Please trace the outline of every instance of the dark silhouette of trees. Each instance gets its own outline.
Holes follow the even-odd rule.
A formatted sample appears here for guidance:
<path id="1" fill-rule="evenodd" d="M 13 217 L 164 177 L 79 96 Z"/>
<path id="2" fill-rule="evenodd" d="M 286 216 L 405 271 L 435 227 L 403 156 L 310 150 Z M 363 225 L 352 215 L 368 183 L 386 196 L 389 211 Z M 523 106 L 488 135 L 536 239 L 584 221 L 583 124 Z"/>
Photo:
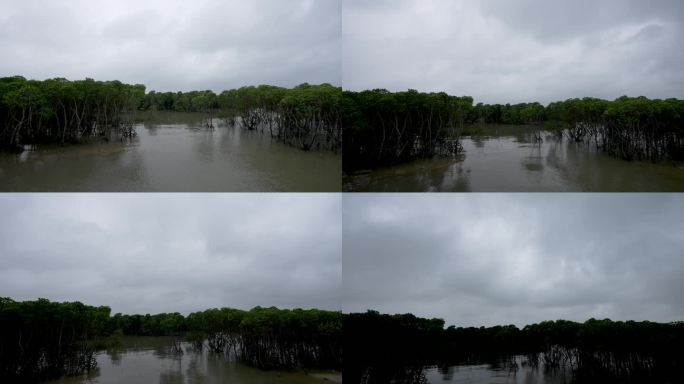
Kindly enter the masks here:
<path id="1" fill-rule="evenodd" d="M 15 382 L 31 382 L 68 374 L 75 374 L 92 369 L 95 365 L 93 341 L 106 333 L 110 311 L 109 307 L 95 307 L 84 305 L 78 302 L 55 303 L 44 299 L 34 301 L 16 302 L 8 298 L 0 298 L 0 382 L 8 383 Z"/>
<path id="2" fill-rule="evenodd" d="M 416 369 L 421 370 L 424 365 L 437 361 L 444 352 L 443 339 L 443 331 L 444 321 L 440 319 L 424 319 L 408 314 L 390 316 L 373 311 L 362 313 L 354 313 L 345 315 L 343 324 L 345 361 L 343 374 L 345 382 L 356 383 L 364 382 L 371 383 L 387 383 L 395 381 L 412 383 L 414 381 L 406 381 L 406 377 L 415 377 Z"/>
<path id="3" fill-rule="evenodd" d="M 343 155 L 343 166 L 346 171 L 382 166 L 423 157 L 438 155 L 454 155 L 460 151 L 459 133 L 472 109 L 472 98 L 450 96 L 445 93 L 421 93 L 415 90 L 393 93 L 383 89 L 377 89 L 359 92 L 344 91 L 342 95 Z"/>
<path id="4" fill-rule="evenodd" d="M 155 336 L 171 336 L 178 335 L 187 331 L 185 317 L 177 313 L 163 313 L 152 315 L 149 314 L 143 315 L 136 314 L 132 315 L 124 315 L 117 313 L 109 319 L 107 330 L 111 333 L 112 331 L 119 330 L 126 335 Z"/>
<path id="5" fill-rule="evenodd" d="M 207 347 L 212 351 L 263 369 L 287 368 L 342 368 L 342 313 L 313 309 L 285 309 L 256 307 L 248 311 L 229 308 L 211 309 L 184 316 L 179 313 L 169 313 L 138 315 L 110 314 L 110 307 L 93 307 L 78 303 L 57 303 L 42 299 L 35 301 L 16 302 L 3 297 L 0 301 L 0 382 L 32 382 L 86 371 L 95 367 L 94 353 L 117 335 L 174 336 L 174 347 L 178 349 L 181 339 L 189 340 L 198 348 Z"/>
<path id="6" fill-rule="evenodd" d="M 518 125 L 537 124 L 545 122 L 545 108 L 538 102 L 533 103 L 507 104 L 492 104 L 494 105 L 479 103 L 475 105 L 468 117 L 468 123 L 498 124 Z"/>
<path id="7" fill-rule="evenodd" d="M 560 320 L 528 325 L 521 329 L 513 325 L 486 327 L 445 327 L 443 319 L 424 319 L 411 314 L 387 315 L 373 311 L 347 314 L 331 311 L 256 307 L 248 311 L 228 308 L 212 309 L 184 316 L 178 313 L 135 315 L 110 314 L 110 308 L 88 306 L 77 302 L 56 303 L 43 299 L 21 302 L 2 297 L 0 301 L 0 382 L 33 382 L 67 374 L 76 374 L 95 367 L 94 353 L 106 338 L 116 334 L 159 336 L 171 335 L 191 341 L 194 345 L 261 368 L 342 368 L 342 349 L 345 353 L 344 378 L 349 383 L 424 382 L 424 366 L 488 363 L 513 364 L 513 356 L 522 356 L 525 364 L 549 370 L 559 369 L 570 371 L 577 382 L 635 383 L 677 383 L 684 360 L 684 322 L 664 323 L 588 319 L 585 323 Z"/>
<path id="8" fill-rule="evenodd" d="M 242 311 L 228 308 L 214 309 L 190 314 L 187 318 L 188 329 L 194 331 L 195 340 L 207 340 L 207 346 L 214 351 L 232 355 L 237 359 L 261 368 L 323 367 L 340 369 L 342 364 L 342 313 L 314 309 L 308 310 L 297 309 L 293 310 L 281 310 L 273 307 L 269 308 L 256 307 L 249 311 Z"/>
<path id="9" fill-rule="evenodd" d="M 386 315 L 373 311 L 365 313 L 353 313 L 344 316 L 345 363 L 344 370 L 345 383 L 378 383 L 401 379 L 404 383 L 419 382 L 425 378 L 415 373 L 428 365 L 446 366 L 459 364 L 502 363 L 512 362 L 512 357 L 522 355 L 526 364 L 550 370 L 563 369 L 570 371 L 577 382 L 636 383 L 646 382 L 659 383 L 677 382 L 684 360 L 684 352 L 680 347 L 684 339 L 684 322 L 666 323 L 600 320 L 590 319 L 583 323 L 562 320 L 541 322 L 519 329 L 513 325 L 488 327 L 443 327 L 444 323 L 441 319 L 421 319 L 410 314 Z"/>

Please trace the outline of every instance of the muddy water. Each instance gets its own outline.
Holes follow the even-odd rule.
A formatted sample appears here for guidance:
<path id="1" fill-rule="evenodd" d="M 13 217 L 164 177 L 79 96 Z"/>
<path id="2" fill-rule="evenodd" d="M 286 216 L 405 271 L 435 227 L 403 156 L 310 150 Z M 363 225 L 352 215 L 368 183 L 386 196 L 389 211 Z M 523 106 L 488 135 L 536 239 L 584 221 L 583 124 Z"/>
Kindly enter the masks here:
<path id="1" fill-rule="evenodd" d="M 341 155 L 328 152 L 305 152 L 272 140 L 269 136 L 233 127 L 219 126 L 212 130 L 205 127 L 201 116 L 196 114 L 158 113 L 144 123 L 136 124 L 135 129 L 138 134 L 134 139 L 123 142 L 116 140 L 81 145 L 45 147 L 15 155 L 0 154 L 0 191 L 217 191 L 239 191 L 250 192 L 273 191 L 341 191 Z"/>
<path id="2" fill-rule="evenodd" d="M 542 132 L 543 142 L 534 141 L 534 127 L 487 127 L 483 133 L 463 139 L 464 152 L 457 157 L 425 159 L 371 171 L 359 172 L 344 177 L 343 186 L 344 191 L 392 191 L 396 192 L 449 191 L 529 191 L 684 191 L 684 164 L 637 162 L 630 162 L 614 158 L 596 151 L 594 144 L 574 143 L 566 139 L 558 140 L 549 132 Z"/>
<path id="3" fill-rule="evenodd" d="M 174 353 L 172 349 L 173 339 L 165 337 L 124 337 L 121 346 L 96 354 L 98 368 L 87 375 L 63 378 L 59 380 L 47 382 L 51 384 L 74 384 L 87 383 L 110 384 L 148 384 L 152 383 L 167 384 L 201 383 L 210 384 L 228 383 L 235 384 L 316 384 L 341 382 L 341 374 L 332 372 L 272 371 L 265 371 L 250 367 L 243 364 L 229 361 L 223 356 L 204 351 L 196 351 L 187 343 L 182 344 L 184 354 Z"/>
<path id="4" fill-rule="evenodd" d="M 427 383 L 459 383 L 482 384 L 570 384 L 572 381 L 572 376 L 569 371 L 564 371 L 560 370 L 554 371 L 545 370 L 539 367 L 531 367 L 520 364 L 523 359 L 520 357 L 516 358 L 519 364 L 515 369 L 488 364 L 474 365 L 463 365 L 439 368 L 429 368 L 423 371 Z"/>

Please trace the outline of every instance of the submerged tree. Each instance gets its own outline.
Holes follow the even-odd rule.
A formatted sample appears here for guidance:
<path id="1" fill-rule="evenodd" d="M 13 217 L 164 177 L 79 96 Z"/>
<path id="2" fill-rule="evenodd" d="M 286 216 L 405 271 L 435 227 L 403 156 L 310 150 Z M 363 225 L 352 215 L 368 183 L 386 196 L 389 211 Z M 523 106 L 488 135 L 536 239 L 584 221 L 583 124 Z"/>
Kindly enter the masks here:
<path id="1" fill-rule="evenodd" d="M 92 369 L 97 364 L 94 355 L 96 346 L 102 347 L 101 338 L 116 335 L 174 336 L 173 349 L 181 354 L 180 339 L 190 340 L 198 349 L 206 346 L 212 351 L 263 369 L 282 368 L 342 368 L 342 313 L 313 309 L 284 309 L 256 307 L 248 311 L 229 308 L 213 309 L 192 313 L 186 317 L 179 313 L 172 313 L 123 315 L 118 313 L 111 317 L 109 307 L 93 307 L 78 303 L 57 303 L 42 299 L 35 301 L 16 302 L 3 297 L 0 301 L 0 382 L 36 382 L 44 379 L 79 373 Z"/>
<path id="2" fill-rule="evenodd" d="M 222 92 L 219 96 L 219 105 L 229 124 L 238 124 L 248 130 L 268 134 L 273 138 L 304 150 L 318 149 L 327 150 L 337 150 L 341 145 L 341 130 L 339 100 L 342 90 L 329 84 L 313 85 L 305 83 L 291 89 L 265 85 L 244 87 Z"/>
<path id="3" fill-rule="evenodd" d="M 0 78 L 0 147 L 13 150 L 20 150 L 23 145 L 50 142 L 57 142 L 61 143 L 82 141 L 97 136 L 108 136 L 112 131 L 121 132 L 131 124 L 130 113 L 136 109 L 145 91 L 144 85 L 129 85 L 116 81 L 101 82 L 90 79 L 78 81 L 69 81 L 61 78 L 42 81 L 28 80 L 22 77 Z"/>
<path id="4" fill-rule="evenodd" d="M 684 352 L 679 348 L 684 339 L 684 322 L 666 323 L 600 320 L 590 319 L 583 323 L 561 320 L 543 322 L 526 326 L 522 330 L 513 325 L 486 327 L 443 327 L 444 323 L 441 319 L 421 319 L 410 314 L 396 315 L 384 315 L 374 311 L 344 315 L 345 347 L 345 382 L 387 382 L 396 377 L 415 377 L 404 382 L 420 382 L 420 376 L 404 374 L 429 365 L 446 366 L 450 365 L 491 363 L 509 365 L 513 370 L 517 365 L 512 356 L 525 356 L 525 364 L 550 370 L 567 370 L 578 382 L 661 383 L 677 382 L 684 359 Z"/>
<path id="5" fill-rule="evenodd" d="M 464 123 L 471 112 L 473 101 L 471 97 L 457 97 L 441 93 L 421 93 L 414 90 L 392 93 L 382 89 L 358 92 L 344 91 L 342 97 L 342 119 L 344 142 L 343 158 L 345 171 L 368 167 L 375 167 L 423 157 L 438 155 L 454 155 L 460 151 L 459 135 Z"/>
<path id="6" fill-rule="evenodd" d="M 188 328 L 201 340 L 206 339 L 209 348 L 215 352 L 226 353 L 239 360 L 261 368 L 324 367 L 341 369 L 342 359 L 342 315 L 338 312 L 315 310 L 281 310 L 273 307 L 269 308 L 256 307 L 249 311 L 242 311 L 228 308 L 207 310 L 190 314 L 187 319 Z"/>
<path id="7" fill-rule="evenodd" d="M 344 129 L 343 164 L 345 172 L 382 166 L 439 154 L 453 154 L 459 151 L 458 141 L 463 132 L 463 124 L 538 125 L 544 123 L 560 138 L 567 137 L 571 142 L 593 144 L 595 149 L 626 160 L 684 160 L 684 99 L 653 100 L 643 97 L 632 98 L 624 96 L 612 101 L 593 98 L 571 99 L 551 103 L 545 107 L 539 103 L 499 104 L 472 104 L 472 98 L 450 96 L 444 93 L 421 93 L 414 90 L 394 93 L 381 89 L 356 92 L 344 91 L 341 102 L 342 120 Z M 537 139 L 542 140 L 541 134 L 537 134 Z"/>
<path id="8" fill-rule="evenodd" d="M 94 351 L 91 342 L 106 332 L 110 311 L 109 307 L 95 307 L 84 305 L 78 302 L 68 303 L 56 303 L 43 299 L 35 301 L 16 302 L 8 298 L 1 298 L 0 303 L 0 382 L 13 382 L 17 381 L 28 382 L 57 377 L 66 374 L 77 374 L 95 367 Z"/>
<path id="9" fill-rule="evenodd" d="M 130 85 L 115 81 L 100 82 L 89 79 L 77 81 L 70 81 L 61 78 L 42 81 L 28 80 L 20 76 L 0 78 L 0 149 L 19 150 L 28 144 L 80 142 L 99 136 L 107 138 L 114 131 L 122 137 L 132 136 L 135 132 L 132 128 L 132 112 L 150 110 L 204 113 L 207 127 L 214 128 L 214 116 L 219 113 L 230 124 L 238 124 L 250 131 L 268 134 L 274 139 L 304 150 L 338 150 L 341 146 L 340 98 L 342 90 L 329 84 L 313 85 L 305 83 L 291 89 L 267 85 L 251 86 L 225 91 L 217 96 L 212 90 L 170 93 L 160 93 L 153 91 L 146 94 L 144 85 Z"/>
<path id="10" fill-rule="evenodd" d="M 651 160 L 655 161 L 664 159 L 679 160 L 684 158 L 684 143 L 682 139 L 684 132 L 684 101 L 675 99 L 653 100 L 643 97 L 632 98 L 624 96 L 612 101 L 591 98 L 575 99 L 552 103 L 547 108 L 549 120 L 565 124 L 569 138 L 577 142 L 594 141 L 597 150 L 602 150 L 614 156 L 629 160 Z"/>

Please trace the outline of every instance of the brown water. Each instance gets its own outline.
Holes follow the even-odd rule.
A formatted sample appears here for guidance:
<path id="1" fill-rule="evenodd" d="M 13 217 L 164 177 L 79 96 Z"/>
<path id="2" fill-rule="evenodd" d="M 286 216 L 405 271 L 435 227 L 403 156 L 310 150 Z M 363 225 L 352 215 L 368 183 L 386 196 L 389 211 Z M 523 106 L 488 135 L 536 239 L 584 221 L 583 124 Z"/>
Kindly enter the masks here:
<path id="1" fill-rule="evenodd" d="M 399 192 L 447 191 L 521 192 L 568 191 L 684 191 L 684 165 L 671 163 L 629 162 L 596 152 L 593 144 L 571 142 L 566 139 L 559 141 L 546 131 L 542 135 L 544 139 L 540 144 L 533 137 L 534 127 L 495 127 L 485 127 L 484 134 L 463 138 L 464 153 L 457 157 L 420 160 L 367 172 L 359 172 L 344 177 L 343 190 L 363 192 L 374 191 Z"/>
<path id="2" fill-rule="evenodd" d="M 214 384 L 224 383 L 239 384 L 315 384 L 341 382 L 341 376 L 335 373 L 323 372 L 306 373 L 300 372 L 265 371 L 227 360 L 224 356 L 204 351 L 196 351 L 187 343 L 182 343 L 183 354 L 177 354 L 172 351 L 173 339 L 165 337 L 124 337 L 121 346 L 96 354 L 98 368 L 87 375 L 63 378 L 59 380 L 47 382 L 46 384 L 74 384 L 87 383 L 110 384 L 148 384 L 152 383 L 167 384 L 197 383 Z"/>
<path id="3" fill-rule="evenodd" d="M 144 116 L 149 121 L 135 126 L 138 136 L 127 142 L 113 142 L 44 148 L 15 155 L 0 154 L 0 191 L 218 191 L 239 191 L 250 192 L 273 191 L 341 191 L 341 155 L 328 152 L 306 152 L 274 141 L 268 136 L 234 127 L 220 126 L 212 130 L 204 127 L 199 114 L 156 113 Z"/>

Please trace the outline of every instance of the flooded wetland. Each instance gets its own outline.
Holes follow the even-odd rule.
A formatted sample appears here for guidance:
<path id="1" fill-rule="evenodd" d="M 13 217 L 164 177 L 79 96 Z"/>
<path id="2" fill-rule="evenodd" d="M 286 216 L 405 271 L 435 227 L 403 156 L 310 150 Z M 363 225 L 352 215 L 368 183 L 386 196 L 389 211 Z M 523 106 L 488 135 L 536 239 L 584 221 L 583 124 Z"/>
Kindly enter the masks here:
<path id="1" fill-rule="evenodd" d="M 100 138 L 90 143 L 64 146 L 52 145 L 25 151 L 19 154 L 0 154 L 0 190 L 7 191 L 243 191 L 339 191 L 341 181 L 341 156 L 331 151 L 306 151 L 275 141 L 267 134 L 224 124 L 218 119 L 214 119 L 215 128 L 207 128 L 202 113 L 151 112 L 139 114 L 142 121 L 133 127 L 138 135 L 122 141 L 115 139 L 106 142 Z"/>
<path id="2" fill-rule="evenodd" d="M 97 367 L 88 374 L 68 377 L 46 382 L 46 384 L 74 384 L 87 383 L 110 384 L 147 384 L 151 383 L 168 384 L 198 383 L 215 384 L 223 383 L 248 384 L 296 384 L 341 383 L 341 374 L 331 371 L 304 371 L 300 370 L 284 371 L 265 371 L 234 361 L 230 361 L 224 356 L 203 350 L 196 350 L 188 343 L 182 343 L 183 354 L 173 351 L 174 339 L 170 337 L 129 337 L 124 337 L 120 346 L 96 354 Z"/>
<path id="3" fill-rule="evenodd" d="M 541 131 L 542 141 L 535 140 L 540 128 L 536 126 L 487 126 L 478 134 L 464 137 L 461 141 L 464 150 L 457 155 L 415 160 L 373 170 L 358 171 L 344 176 L 343 187 L 345 191 L 369 192 L 373 191 L 394 192 L 452 191 L 465 192 L 527 191 L 531 192 L 562 191 L 684 191 L 684 165 L 670 162 L 627 161 L 596 151 L 593 143 L 577 143 L 567 139 L 558 139 L 552 132 Z"/>

